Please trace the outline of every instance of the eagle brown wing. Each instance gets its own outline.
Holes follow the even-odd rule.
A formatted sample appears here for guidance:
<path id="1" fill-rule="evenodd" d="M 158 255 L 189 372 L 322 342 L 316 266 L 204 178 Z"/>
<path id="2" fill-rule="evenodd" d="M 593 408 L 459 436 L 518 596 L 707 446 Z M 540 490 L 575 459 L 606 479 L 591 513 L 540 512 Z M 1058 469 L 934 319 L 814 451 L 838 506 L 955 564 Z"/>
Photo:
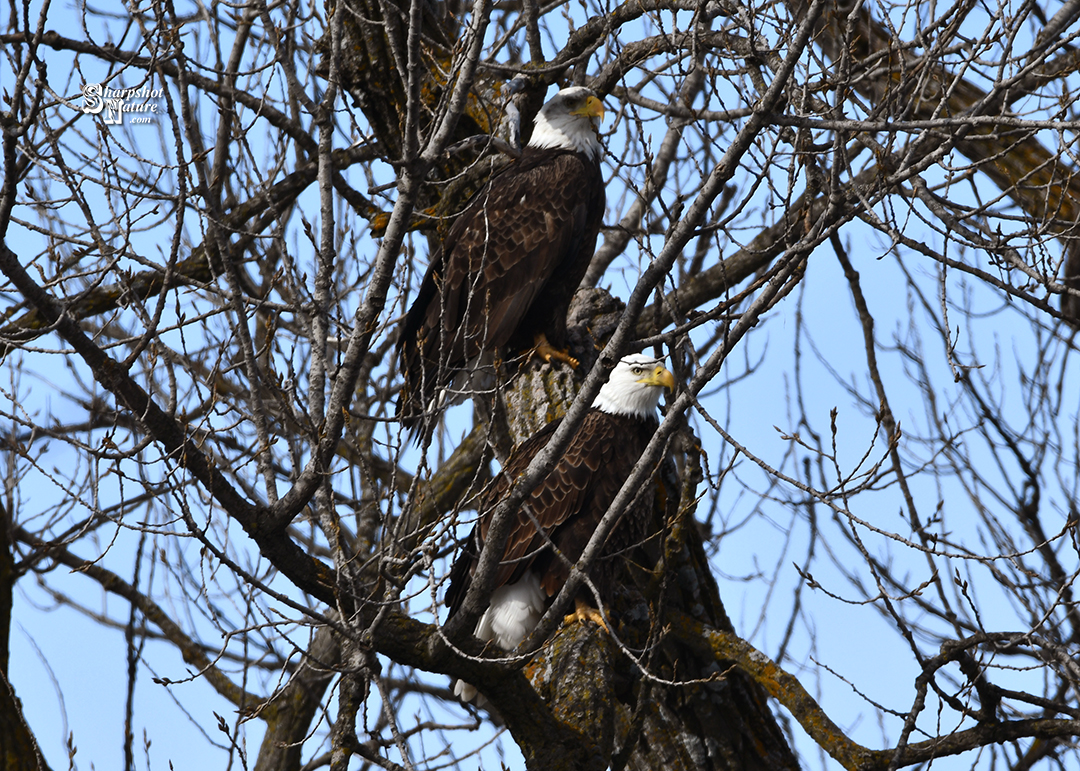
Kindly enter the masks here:
<path id="1" fill-rule="evenodd" d="M 656 426 L 656 422 L 616 417 L 592 409 L 555 466 L 526 498 L 525 503 L 536 519 L 536 524 L 522 509 L 518 512 L 504 550 L 493 588 L 517 582 L 529 569 L 538 572 L 544 592 L 551 597 L 559 591 L 569 575 L 569 564 L 577 561 L 610 504 L 626 479 Z M 535 456 L 547 444 L 559 421 L 555 421 L 518 447 L 512 454 L 504 469 L 482 500 L 480 519 L 453 567 L 445 600 L 452 615 L 462 602 L 491 524 L 493 511 Z M 550 538 L 566 560 L 560 558 L 547 546 Z"/>
<path id="2" fill-rule="evenodd" d="M 562 562 L 545 547 L 552 536 L 585 507 L 591 492 L 597 470 L 603 462 L 604 447 L 593 446 L 588 440 L 591 435 L 588 424 L 594 413 L 590 412 L 554 467 L 526 497 L 507 542 L 494 587 L 516 582 L 541 558 L 541 570 L 546 577 L 549 562 Z M 483 504 L 484 515 L 478 526 L 479 544 L 485 543 L 491 522 L 490 513 L 524 472 L 534 456 L 546 445 L 554 428 L 533 437 L 512 454 L 505 470 Z M 552 594 L 542 577 L 541 583 L 548 594 Z M 532 517 L 525 512 L 526 506 Z"/>
<path id="3" fill-rule="evenodd" d="M 591 259 L 604 209 L 604 193 L 598 162 L 568 151 L 530 149 L 475 197 L 453 225 L 426 273 L 416 300 L 406 316 L 398 346 L 405 380 L 397 413 L 407 424 L 414 423 L 442 386 L 449 383 L 455 373 L 482 353 L 494 352 L 511 344 L 521 347 L 531 345 L 533 336 L 555 326 L 558 338 L 569 303 Z"/>

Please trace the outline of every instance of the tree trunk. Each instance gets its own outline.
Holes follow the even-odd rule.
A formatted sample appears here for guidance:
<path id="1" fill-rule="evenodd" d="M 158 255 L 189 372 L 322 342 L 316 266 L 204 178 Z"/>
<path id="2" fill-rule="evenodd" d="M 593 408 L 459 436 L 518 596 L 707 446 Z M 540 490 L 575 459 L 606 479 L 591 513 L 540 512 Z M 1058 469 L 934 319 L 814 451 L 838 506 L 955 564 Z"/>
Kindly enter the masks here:
<path id="1" fill-rule="evenodd" d="M 306 656 L 289 681 L 261 711 L 267 726 L 255 766 L 255 771 L 292 771 L 300 768 L 301 754 L 305 740 L 311 729 L 311 723 L 323 703 L 326 690 L 334 676 L 341 654 L 340 647 L 329 627 L 320 627 L 315 633 Z"/>
<path id="2" fill-rule="evenodd" d="M 13 587 L 15 582 L 14 557 L 11 540 L 12 522 L 7 507 L 0 503 L 0 760 L 5 771 L 37 771 L 46 767 L 33 735 L 23 716 L 21 706 L 9 678 L 9 643 L 13 602 Z"/>

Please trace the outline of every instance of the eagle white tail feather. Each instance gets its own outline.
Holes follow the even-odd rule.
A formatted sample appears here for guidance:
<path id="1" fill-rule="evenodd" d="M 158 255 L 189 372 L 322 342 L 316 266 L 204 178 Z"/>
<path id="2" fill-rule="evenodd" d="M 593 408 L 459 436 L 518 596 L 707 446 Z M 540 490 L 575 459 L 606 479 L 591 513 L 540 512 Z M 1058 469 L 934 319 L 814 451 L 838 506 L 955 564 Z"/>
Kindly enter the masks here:
<path id="1" fill-rule="evenodd" d="M 514 650 L 537 625 L 543 613 L 546 603 L 546 599 L 537 575 L 528 571 L 523 578 L 516 583 L 500 587 L 493 593 L 488 610 L 484 613 L 476 627 L 475 636 L 482 641 L 494 640 L 504 651 Z"/>
<path id="2" fill-rule="evenodd" d="M 475 636 L 482 641 L 493 641 L 502 649 L 508 651 L 514 650 L 538 624 L 546 605 L 546 597 L 540 585 L 539 577 L 530 571 L 518 582 L 500 587 L 493 593 L 489 607 L 481 617 L 475 629 Z M 473 700 L 477 695 L 476 687 L 457 679 L 454 685 L 454 695 L 466 702 Z M 482 702 L 478 700 L 477 705 L 482 707 Z"/>
<path id="3" fill-rule="evenodd" d="M 461 680 L 456 680 L 454 686 L 454 695 L 463 702 L 469 702 L 476 698 L 478 694 L 477 688 Z M 477 706 L 483 706 L 482 696 L 477 702 Z"/>

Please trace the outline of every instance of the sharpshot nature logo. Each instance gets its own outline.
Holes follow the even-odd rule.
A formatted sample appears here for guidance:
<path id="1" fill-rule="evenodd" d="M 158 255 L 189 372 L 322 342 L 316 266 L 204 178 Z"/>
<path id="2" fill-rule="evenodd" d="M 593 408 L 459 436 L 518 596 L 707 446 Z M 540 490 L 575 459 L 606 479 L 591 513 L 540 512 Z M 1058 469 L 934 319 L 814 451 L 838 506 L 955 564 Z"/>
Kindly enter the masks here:
<path id="1" fill-rule="evenodd" d="M 123 124 L 125 114 L 129 115 L 130 123 L 149 123 L 153 115 L 158 114 L 159 106 L 157 101 L 163 98 L 163 89 L 151 89 L 146 87 L 123 89 L 114 89 L 97 82 L 81 86 L 83 100 L 82 113 L 97 115 L 104 112 L 103 123 L 107 125 Z"/>

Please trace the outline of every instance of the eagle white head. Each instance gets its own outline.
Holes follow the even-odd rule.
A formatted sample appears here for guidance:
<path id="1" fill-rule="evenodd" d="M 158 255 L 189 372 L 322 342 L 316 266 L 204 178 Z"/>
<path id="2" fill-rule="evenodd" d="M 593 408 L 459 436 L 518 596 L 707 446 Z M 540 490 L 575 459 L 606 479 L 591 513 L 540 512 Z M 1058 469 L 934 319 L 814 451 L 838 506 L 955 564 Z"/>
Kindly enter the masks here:
<path id="1" fill-rule="evenodd" d="M 595 120 L 604 118 L 604 108 L 602 102 L 590 89 L 582 87 L 570 87 L 561 90 L 541 108 L 535 119 L 534 128 L 528 146 L 535 148 L 569 149 L 586 154 L 591 159 L 595 159 L 601 151 Z"/>
<path id="2" fill-rule="evenodd" d="M 673 374 L 663 366 L 660 360 L 637 352 L 623 357 L 612 371 L 608 381 L 601 388 L 592 406 L 606 413 L 641 417 L 654 417 L 664 389 L 674 390 L 675 382 Z"/>

